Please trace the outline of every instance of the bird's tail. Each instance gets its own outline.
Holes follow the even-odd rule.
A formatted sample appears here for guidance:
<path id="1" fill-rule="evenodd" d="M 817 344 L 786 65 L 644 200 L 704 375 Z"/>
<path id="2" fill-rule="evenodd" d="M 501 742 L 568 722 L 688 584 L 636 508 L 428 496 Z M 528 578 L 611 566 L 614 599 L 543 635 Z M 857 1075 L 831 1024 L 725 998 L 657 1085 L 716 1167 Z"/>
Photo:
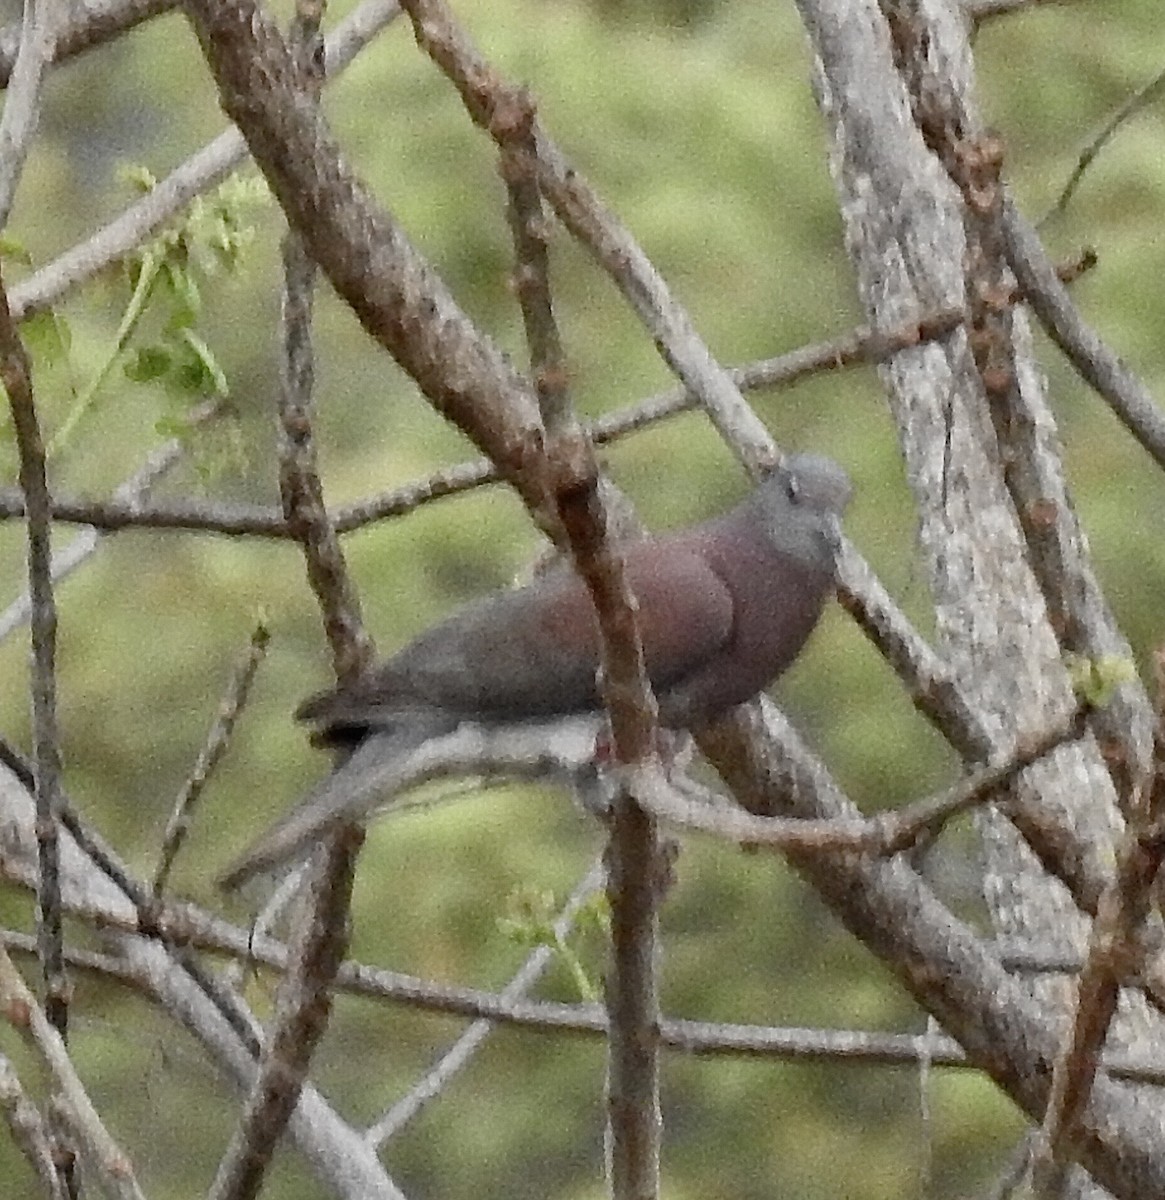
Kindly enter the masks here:
<path id="1" fill-rule="evenodd" d="M 340 824 L 361 820 L 370 814 L 387 794 L 409 782 L 405 768 L 411 754 L 439 730 L 423 725 L 373 732 L 364 738 L 348 758 L 263 833 L 240 856 L 217 880 L 222 890 L 234 891 L 249 881 L 298 859 Z"/>

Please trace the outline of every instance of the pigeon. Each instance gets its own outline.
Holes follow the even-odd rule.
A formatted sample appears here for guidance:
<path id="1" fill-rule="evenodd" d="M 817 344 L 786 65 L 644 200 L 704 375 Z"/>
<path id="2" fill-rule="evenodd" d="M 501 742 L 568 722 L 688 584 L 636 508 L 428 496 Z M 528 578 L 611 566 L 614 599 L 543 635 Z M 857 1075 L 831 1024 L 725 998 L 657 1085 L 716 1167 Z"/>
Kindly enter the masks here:
<path id="1" fill-rule="evenodd" d="M 495 592 L 456 611 L 353 682 L 308 698 L 295 715 L 313 728 L 312 742 L 343 752 L 337 768 L 258 838 L 219 880 L 227 891 L 301 856 L 338 824 L 364 818 L 377 804 L 396 763 L 468 723 L 492 729 L 601 714 L 599 630 L 589 592 L 570 564 L 562 562 L 521 587 Z M 646 671 L 658 701 L 661 726 L 679 731 L 699 728 L 764 690 L 798 657 L 834 590 L 839 521 L 852 491 L 845 470 L 828 458 L 804 453 L 788 457 L 733 510 L 685 530 L 622 543 L 627 581 L 637 602 Z"/>

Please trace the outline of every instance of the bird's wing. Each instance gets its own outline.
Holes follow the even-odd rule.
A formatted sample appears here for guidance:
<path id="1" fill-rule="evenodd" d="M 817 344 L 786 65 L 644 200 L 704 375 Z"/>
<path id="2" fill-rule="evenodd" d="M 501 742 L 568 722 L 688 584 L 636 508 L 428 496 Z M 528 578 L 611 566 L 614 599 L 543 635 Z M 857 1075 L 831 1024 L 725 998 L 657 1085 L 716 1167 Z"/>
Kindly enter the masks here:
<path id="1" fill-rule="evenodd" d="M 444 713 L 451 717 L 492 722 L 535 720 L 596 709 L 601 704 L 597 687 L 599 643 L 592 599 L 578 575 L 563 567 L 524 587 L 488 596 L 434 626 L 359 681 L 308 700 L 296 715 L 319 726 L 322 740 L 343 740 L 346 735 L 393 725 L 409 707 Z M 646 540 L 624 548 L 629 581 L 638 601 L 647 669 L 654 687 L 664 688 L 706 662 L 730 637 L 733 623 L 732 594 L 700 553 L 680 543 Z"/>
<path id="2" fill-rule="evenodd" d="M 732 593 L 697 545 L 685 536 L 634 543 L 626 553 L 627 580 L 639 606 L 639 624 L 648 676 L 657 692 L 661 692 L 706 666 L 731 641 L 736 617 Z"/>
<path id="3" fill-rule="evenodd" d="M 490 597 L 430 630 L 385 665 L 407 691 L 426 704 L 489 722 L 541 719 L 597 709 L 601 704 L 597 683 L 600 657 L 598 629 L 591 596 L 577 573 L 564 568 L 527 586 Z M 684 545 L 647 540 L 624 547 L 628 581 L 637 600 L 647 670 L 654 687 L 664 687 L 701 665 L 730 638 L 734 613 L 731 593 L 703 556 Z"/>

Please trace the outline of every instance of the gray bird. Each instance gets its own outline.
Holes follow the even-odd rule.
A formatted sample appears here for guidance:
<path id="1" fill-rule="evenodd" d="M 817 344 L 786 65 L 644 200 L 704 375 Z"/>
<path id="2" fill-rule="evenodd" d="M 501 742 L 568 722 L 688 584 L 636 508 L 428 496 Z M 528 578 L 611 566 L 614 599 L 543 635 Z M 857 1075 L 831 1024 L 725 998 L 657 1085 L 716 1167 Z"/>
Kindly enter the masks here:
<path id="1" fill-rule="evenodd" d="M 434 626 L 356 682 L 309 698 L 295 716 L 313 726 L 315 744 L 351 749 L 352 755 L 249 847 L 219 882 L 228 890 L 299 855 L 340 822 L 363 818 L 375 806 L 393 763 L 466 723 L 497 727 L 600 712 L 598 627 L 588 591 L 570 565 L 562 564 L 520 588 L 495 593 L 470 604 Z M 838 464 L 817 455 L 792 455 L 732 511 L 687 530 L 627 543 L 624 552 L 628 581 L 637 600 L 647 673 L 659 702 L 661 724 L 674 729 L 697 728 L 759 693 L 795 661 L 835 586 L 836 525 L 850 497 L 850 481 Z"/>

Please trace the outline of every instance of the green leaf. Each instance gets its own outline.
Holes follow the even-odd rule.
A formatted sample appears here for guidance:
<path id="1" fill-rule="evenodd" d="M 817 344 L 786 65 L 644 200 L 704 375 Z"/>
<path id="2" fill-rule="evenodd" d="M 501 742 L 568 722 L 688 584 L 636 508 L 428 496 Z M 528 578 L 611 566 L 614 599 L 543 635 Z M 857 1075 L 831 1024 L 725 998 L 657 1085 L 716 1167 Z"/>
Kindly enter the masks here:
<path id="1" fill-rule="evenodd" d="M 65 319 L 50 309 L 35 313 L 21 323 L 21 332 L 27 347 L 32 355 L 51 367 L 67 357 L 71 344 L 71 330 Z"/>
<path id="2" fill-rule="evenodd" d="M 155 344 L 139 348 L 124 364 L 124 373 L 129 379 L 139 383 L 149 383 L 166 375 L 172 370 L 174 363 L 174 354 L 164 346 Z"/>
<path id="3" fill-rule="evenodd" d="M 183 442 L 189 440 L 191 432 L 189 423 L 179 413 L 167 413 L 158 418 L 154 425 L 155 432 L 164 437 L 177 439 Z"/>
<path id="4" fill-rule="evenodd" d="M 31 266 L 32 260 L 23 243 L 9 234 L 2 234 L 0 238 L 0 256 L 26 266 Z"/>
<path id="5" fill-rule="evenodd" d="M 212 394 L 225 397 L 229 394 L 229 385 L 226 377 L 209 346 L 193 329 L 181 329 L 179 337 L 185 352 L 178 368 L 179 384 L 186 390 L 193 391 L 203 395 Z"/>
<path id="6" fill-rule="evenodd" d="M 1105 656 L 1093 659 L 1082 655 L 1070 654 L 1065 656 L 1065 663 L 1074 692 L 1081 699 L 1096 707 L 1102 707 L 1110 702 L 1117 689 L 1123 684 L 1136 678 L 1136 667 L 1130 660 L 1117 656 Z"/>
<path id="7" fill-rule="evenodd" d="M 593 931 L 605 935 L 609 932 L 610 924 L 610 908 L 608 900 L 604 892 L 598 891 L 591 895 L 578 912 L 575 923 L 576 927 L 579 931 Z"/>
<path id="8" fill-rule="evenodd" d="M 118 171 L 119 178 L 135 190 L 143 194 L 151 192 L 157 186 L 157 178 L 146 166 L 139 164 L 122 164 Z"/>
<path id="9" fill-rule="evenodd" d="M 507 915 L 498 919 L 497 924 L 500 931 L 510 940 L 525 946 L 549 945 L 553 946 L 556 941 L 553 929 L 557 908 L 553 892 L 524 885 L 515 890 L 509 898 Z"/>

